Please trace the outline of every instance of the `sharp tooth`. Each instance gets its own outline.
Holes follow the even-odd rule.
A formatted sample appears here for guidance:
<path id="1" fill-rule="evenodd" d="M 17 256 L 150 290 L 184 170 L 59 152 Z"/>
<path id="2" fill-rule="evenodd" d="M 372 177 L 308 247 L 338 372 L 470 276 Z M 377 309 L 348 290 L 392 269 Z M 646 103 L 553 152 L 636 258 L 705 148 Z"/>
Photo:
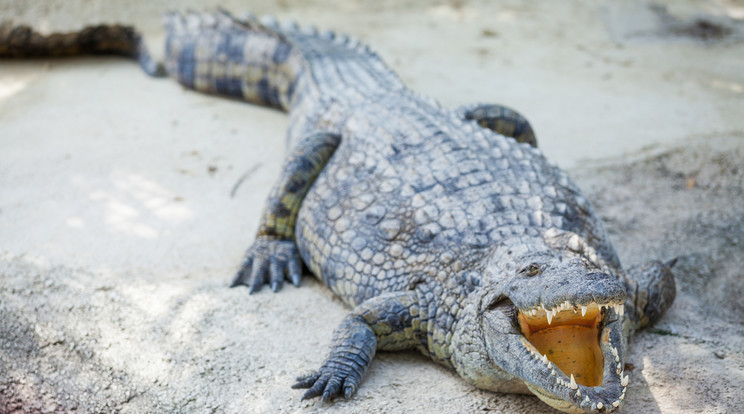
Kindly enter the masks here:
<path id="1" fill-rule="evenodd" d="M 628 377 L 627 375 L 622 378 L 621 383 L 622 386 L 625 387 L 628 385 L 629 381 L 629 375 Z"/>
<path id="2" fill-rule="evenodd" d="M 553 368 L 553 370 L 551 370 L 551 375 L 556 376 L 556 372 Z"/>
<path id="3" fill-rule="evenodd" d="M 580 390 L 577 390 L 577 392 L 576 396 L 579 397 L 581 396 L 581 394 Z"/>
<path id="4" fill-rule="evenodd" d="M 613 355 L 613 356 L 617 357 L 618 356 L 618 352 L 616 348 L 612 347 L 611 346 L 611 351 Z"/>
<path id="5" fill-rule="evenodd" d="M 597 409 L 601 409 L 603 408 L 603 404 L 602 402 L 598 402 L 597 405 Z"/>
<path id="6" fill-rule="evenodd" d="M 620 316 L 623 316 L 624 314 L 624 304 L 620 304 L 619 307 L 619 312 L 618 312 Z"/>
<path id="7" fill-rule="evenodd" d="M 547 365 L 549 361 L 548 360 L 546 355 L 543 355 L 542 358 L 542 362 Z"/>
<path id="8" fill-rule="evenodd" d="M 618 407 L 619 405 L 619 400 L 617 400 L 612 403 L 613 407 Z"/>
<path id="9" fill-rule="evenodd" d="M 552 364 L 549 360 L 547 364 L 546 364 L 549 369 L 552 369 Z"/>
<path id="10" fill-rule="evenodd" d="M 619 356 L 617 355 L 615 355 L 615 362 L 618 362 L 619 364 Z"/>
<path id="11" fill-rule="evenodd" d="M 574 389 L 574 390 L 578 389 L 578 386 L 575 381 L 574 376 L 575 375 L 571 374 L 570 381 L 570 388 Z"/>
<path id="12" fill-rule="evenodd" d="M 587 306 L 582 305 L 581 307 L 581 311 L 582 317 L 585 316 L 585 315 L 587 311 Z"/>
<path id="13" fill-rule="evenodd" d="M 549 310 L 546 312 L 548 324 L 550 325 L 552 321 L 553 315 L 553 314 L 552 310 Z"/>
<path id="14" fill-rule="evenodd" d="M 557 379 L 557 383 L 561 385 L 563 385 L 563 380 L 561 379 Z"/>
<path id="15" fill-rule="evenodd" d="M 624 392 L 623 394 L 620 395 L 619 400 L 623 400 L 625 396 Z"/>
<path id="16" fill-rule="evenodd" d="M 585 402 L 589 403 L 590 401 L 589 397 L 587 395 L 585 398 Z"/>

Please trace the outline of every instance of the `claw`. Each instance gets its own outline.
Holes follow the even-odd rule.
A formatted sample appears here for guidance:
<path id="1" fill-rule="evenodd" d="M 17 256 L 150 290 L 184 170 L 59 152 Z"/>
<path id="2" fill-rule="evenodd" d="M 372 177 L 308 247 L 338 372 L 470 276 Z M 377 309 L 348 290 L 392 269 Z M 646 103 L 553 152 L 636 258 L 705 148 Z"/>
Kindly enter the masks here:
<path id="1" fill-rule="evenodd" d="M 254 274 L 251 280 L 249 288 L 249 294 L 252 294 L 259 291 L 264 282 L 263 281 L 263 277 L 260 275 Z"/>
<path id="2" fill-rule="evenodd" d="M 292 283 L 295 287 L 299 287 L 301 279 L 302 271 L 301 264 L 298 257 L 294 257 L 289 260 L 288 267 L 288 272 Z"/>
<path id="3" fill-rule="evenodd" d="M 296 378 L 297 383 L 291 386 L 291 388 L 295 389 L 308 388 L 312 386 L 317 380 L 321 375 L 319 372 L 316 372 L 301 376 Z"/>
<path id="4" fill-rule="evenodd" d="M 266 282 L 267 268 L 269 265 L 268 261 L 262 257 L 257 257 L 253 262 L 251 270 L 251 277 L 249 294 L 252 294 L 260 290 L 261 286 Z"/>
<path id="5" fill-rule="evenodd" d="M 239 270 L 234 277 L 232 282 L 230 286 L 231 288 L 239 286 L 245 284 L 244 277 L 246 276 L 246 272 L 250 270 L 253 262 L 253 259 L 249 256 L 244 262 Z"/>
<path id="6" fill-rule="evenodd" d="M 311 389 L 306 392 L 301 399 L 302 400 L 307 400 L 316 397 L 320 393 Z"/>
<path id="7" fill-rule="evenodd" d="M 240 272 L 237 272 L 232 281 L 229 287 L 232 288 L 242 285 L 242 280 L 241 282 L 242 275 L 242 271 L 238 271 Z"/>
<path id="8" fill-rule="evenodd" d="M 356 390 L 356 386 L 352 383 L 347 382 L 345 386 L 344 387 L 344 399 L 348 399 L 354 394 Z"/>
<path id="9" fill-rule="evenodd" d="M 327 378 L 321 375 L 309 390 L 303 395 L 302 400 L 313 398 L 321 395 L 323 392 L 327 383 Z"/>
<path id="10" fill-rule="evenodd" d="M 333 376 L 328 382 L 321 398 L 322 402 L 327 402 L 334 398 L 337 394 L 338 395 L 342 385 L 342 380 L 337 376 Z"/>
<path id="11" fill-rule="evenodd" d="M 282 284 L 283 277 L 283 273 L 282 269 L 277 261 L 277 260 L 272 259 L 269 267 L 270 281 L 270 285 L 273 292 L 277 292 L 281 288 Z"/>
<path id="12" fill-rule="evenodd" d="M 314 372 L 306 375 L 298 376 L 296 379 L 297 382 L 292 386 L 293 389 L 308 388 L 320 377 L 320 372 Z"/>

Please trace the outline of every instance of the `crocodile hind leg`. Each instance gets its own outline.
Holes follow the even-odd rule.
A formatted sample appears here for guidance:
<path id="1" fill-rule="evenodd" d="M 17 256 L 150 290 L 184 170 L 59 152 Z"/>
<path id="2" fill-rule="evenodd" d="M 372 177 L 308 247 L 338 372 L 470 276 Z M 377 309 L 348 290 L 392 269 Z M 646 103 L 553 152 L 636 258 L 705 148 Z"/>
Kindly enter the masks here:
<path id="1" fill-rule="evenodd" d="M 422 336 L 418 297 L 415 291 L 388 293 L 369 299 L 357 307 L 344 320 L 334 333 L 330 354 L 318 372 L 296 378 L 298 382 L 292 388 L 309 388 L 302 398 L 307 399 L 321 396 L 322 401 L 328 401 L 338 396 L 350 397 L 357 390 L 366 371 L 377 350 L 391 351 L 414 348 L 422 344 Z"/>
<path id="2" fill-rule="evenodd" d="M 537 147 L 537 141 L 533 130 L 526 118 L 516 111 L 510 108 L 504 106 L 493 104 L 477 104 L 473 105 L 468 105 L 458 108 L 457 112 L 462 115 L 464 119 L 477 121 L 480 126 L 494 131 L 505 136 L 512 137 L 520 143 L 527 143 L 534 147 Z"/>
<path id="3" fill-rule="evenodd" d="M 640 329 L 659 320 L 663 314 L 672 304 L 676 295 L 675 281 L 671 269 L 676 262 L 676 258 L 666 263 L 654 261 L 632 267 L 627 271 L 629 278 L 625 281 L 629 299 L 626 303 L 631 330 L 636 330 Z"/>
<path id="4" fill-rule="evenodd" d="M 247 285 L 252 293 L 258 291 L 263 284 L 268 283 L 275 292 L 280 289 L 285 278 L 291 281 L 295 286 L 299 286 L 301 275 L 301 261 L 294 238 L 296 220 L 302 201 L 313 182 L 324 167 L 340 143 L 340 136 L 332 133 L 320 132 L 307 136 L 296 144 L 286 158 L 279 181 L 272 190 L 262 214 L 261 222 L 253 245 L 247 250 L 243 264 L 235 276 L 231 286 Z"/>

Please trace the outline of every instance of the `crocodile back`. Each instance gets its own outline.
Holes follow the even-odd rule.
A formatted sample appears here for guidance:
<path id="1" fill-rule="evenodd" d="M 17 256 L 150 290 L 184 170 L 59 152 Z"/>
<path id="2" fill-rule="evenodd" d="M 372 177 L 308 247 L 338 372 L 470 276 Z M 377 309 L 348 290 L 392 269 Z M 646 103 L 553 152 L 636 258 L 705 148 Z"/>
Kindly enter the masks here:
<path id="1" fill-rule="evenodd" d="M 342 134 L 342 143 L 303 201 L 297 224 L 297 240 L 302 256 L 312 271 L 349 304 L 355 305 L 382 292 L 409 289 L 422 283 L 429 284 L 432 295 L 441 297 L 467 295 L 478 281 L 471 274 L 480 272 L 494 249 L 515 238 L 543 238 L 566 232 L 577 235 L 589 244 L 600 267 L 619 267 L 619 262 L 600 221 L 588 202 L 562 170 L 547 161 L 540 150 L 480 127 L 475 122 L 463 120 L 455 113 L 408 91 L 378 95 L 374 101 L 354 106 L 338 127 Z"/>

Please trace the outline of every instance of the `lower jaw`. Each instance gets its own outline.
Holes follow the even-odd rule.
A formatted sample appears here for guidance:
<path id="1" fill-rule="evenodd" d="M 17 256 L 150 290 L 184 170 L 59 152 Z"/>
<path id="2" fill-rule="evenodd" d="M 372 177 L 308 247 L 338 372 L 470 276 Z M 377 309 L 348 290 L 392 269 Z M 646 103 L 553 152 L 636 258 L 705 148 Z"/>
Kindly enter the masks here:
<path id="1" fill-rule="evenodd" d="M 569 377 L 573 374 L 576 382 L 581 385 L 593 387 L 602 385 L 604 361 L 599 343 L 599 329 L 596 325 L 591 327 L 578 325 L 563 325 L 545 329 L 532 333 L 527 333 L 525 337 L 541 354 L 546 356 L 558 368 Z"/>
<path id="2" fill-rule="evenodd" d="M 556 398 L 554 395 L 547 393 L 538 387 L 534 387 L 527 384 L 528 389 L 536 396 L 542 401 L 553 408 L 562 412 L 569 413 L 584 413 L 587 411 L 568 401 L 560 398 Z"/>
<path id="3" fill-rule="evenodd" d="M 627 377 L 619 364 L 615 368 L 617 357 L 613 358 L 614 352 L 610 352 L 611 348 L 622 346 L 617 339 L 614 344 L 610 337 L 617 338 L 617 321 L 607 321 L 600 326 L 586 327 L 583 333 L 594 338 L 593 344 L 596 344 L 597 362 L 594 368 L 598 373 L 596 377 L 598 384 L 593 385 L 580 384 L 577 378 L 581 394 L 580 398 L 575 398 L 573 389 L 565 388 L 565 393 L 560 392 L 560 388 L 569 386 L 565 383 L 556 391 L 554 384 L 524 382 L 530 392 L 542 401 L 557 410 L 568 413 L 582 413 L 591 412 L 601 402 L 608 412 L 614 412 L 622 406 L 627 386 Z M 540 340 L 532 337 L 530 341 L 525 334 L 521 342 L 526 346 L 528 342 L 537 351 L 545 356 L 549 351 L 538 348 Z M 555 381 L 556 376 L 548 376 L 550 382 Z M 561 369 L 570 378 L 570 373 Z M 546 332 L 545 338 L 551 334 Z M 558 363 L 553 362 L 559 369 Z M 590 401 L 583 401 L 586 397 Z M 616 371 L 617 377 L 613 376 Z"/>

